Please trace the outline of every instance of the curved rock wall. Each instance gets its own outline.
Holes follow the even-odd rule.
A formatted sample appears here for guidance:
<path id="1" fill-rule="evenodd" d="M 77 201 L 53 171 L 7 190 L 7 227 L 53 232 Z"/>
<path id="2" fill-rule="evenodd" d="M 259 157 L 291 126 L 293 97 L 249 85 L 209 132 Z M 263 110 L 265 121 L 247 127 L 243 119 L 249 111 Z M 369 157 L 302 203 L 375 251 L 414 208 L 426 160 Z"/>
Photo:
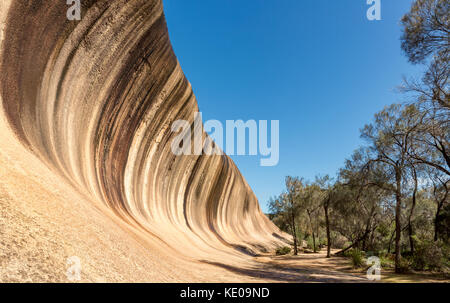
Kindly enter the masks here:
<path id="1" fill-rule="evenodd" d="M 171 143 L 176 134 L 171 131 L 172 122 L 179 119 L 192 121 L 198 109 L 190 84 L 186 79 L 172 49 L 160 0 L 82 0 L 82 21 L 69 21 L 66 17 L 67 6 L 64 1 L 14 0 L 9 8 L 3 38 L 0 84 L 4 110 L 11 126 L 22 143 L 75 187 L 88 194 L 90 199 L 104 203 L 126 222 L 138 226 L 186 256 L 206 257 L 216 250 L 250 251 L 254 252 L 273 248 L 281 243 L 282 234 L 261 212 L 257 199 L 232 161 L 226 156 L 175 156 L 171 151 Z"/>

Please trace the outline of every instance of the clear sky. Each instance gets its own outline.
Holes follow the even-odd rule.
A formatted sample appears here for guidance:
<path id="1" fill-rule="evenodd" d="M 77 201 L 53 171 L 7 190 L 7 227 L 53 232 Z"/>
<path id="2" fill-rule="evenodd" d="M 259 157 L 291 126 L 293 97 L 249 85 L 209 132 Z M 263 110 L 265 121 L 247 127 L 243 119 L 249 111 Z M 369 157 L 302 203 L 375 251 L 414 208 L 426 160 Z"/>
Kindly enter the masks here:
<path id="1" fill-rule="evenodd" d="M 403 75 L 416 76 L 422 68 L 409 64 L 400 49 L 400 17 L 410 9 L 412 0 L 381 0 L 382 21 L 367 21 L 366 12 L 369 7 L 364 0 L 201 0 L 193 1 L 165 0 L 164 5 L 171 41 L 185 74 L 192 85 L 204 120 L 217 119 L 225 124 L 225 120 L 280 120 L 280 159 L 278 165 L 273 167 L 260 167 L 260 156 L 231 156 L 258 198 L 263 210 L 267 212 L 267 202 L 270 197 L 279 194 L 284 188 L 285 175 L 300 176 L 311 180 L 318 174 L 329 174 L 333 177 L 346 159 L 362 143 L 358 130 L 371 120 L 374 114 L 386 105 L 401 101 L 403 97 L 394 90 L 401 83 Z"/>

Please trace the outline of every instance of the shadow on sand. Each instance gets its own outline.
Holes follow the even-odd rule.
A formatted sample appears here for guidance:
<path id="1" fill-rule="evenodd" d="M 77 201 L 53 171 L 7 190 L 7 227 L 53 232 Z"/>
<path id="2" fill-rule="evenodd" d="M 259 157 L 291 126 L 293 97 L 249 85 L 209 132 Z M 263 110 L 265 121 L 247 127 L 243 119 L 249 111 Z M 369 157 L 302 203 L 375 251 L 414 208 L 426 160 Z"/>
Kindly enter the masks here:
<path id="1" fill-rule="evenodd" d="M 220 267 L 234 273 L 251 277 L 257 279 L 271 280 L 279 282 L 326 282 L 331 283 L 335 282 L 339 283 L 354 282 L 368 282 L 368 280 L 358 275 L 346 272 L 342 272 L 329 268 L 337 261 L 331 260 L 329 266 L 322 266 L 319 264 L 316 266 L 301 265 L 302 261 L 314 262 L 314 260 L 323 260 L 323 256 L 310 254 L 312 255 L 302 255 L 301 258 L 292 256 L 272 257 L 270 262 L 260 262 L 256 260 L 248 267 L 238 267 L 223 263 L 201 260 L 204 263 Z"/>

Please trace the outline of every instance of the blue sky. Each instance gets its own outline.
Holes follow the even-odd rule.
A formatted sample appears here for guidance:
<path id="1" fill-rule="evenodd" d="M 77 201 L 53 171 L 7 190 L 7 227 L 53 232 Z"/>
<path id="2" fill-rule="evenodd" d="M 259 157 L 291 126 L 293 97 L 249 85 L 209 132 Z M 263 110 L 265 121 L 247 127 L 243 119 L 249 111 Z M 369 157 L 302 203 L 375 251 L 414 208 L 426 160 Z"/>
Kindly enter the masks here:
<path id="1" fill-rule="evenodd" d="M 231 156 L 260 201 L 263 211 L 267 211 L 267 202 L 270 197 L 279 194 L 284 188 L 285 175 L 300 176 L 311 180 L 318 174 L 329 174 L 333 177 L 346 159 L 362 143 L 358 130 L 371 120 L 374 114 L 386 105 L 401 101 L 403 97 L 394 91 L 401 82 L 403 76 L 417 76 L 423 68 L 409 64 L 400 49 L 400 17 L 410 9 L 412 0 L 381 0 L 382 21 L 368 21 L 366 17 L 368 6 L 365 0 L 266 0 L 213 0 L 193 1 L 165 0 L 164 5 L 171 41 L 185 74 L 192 85 L 204 120 L 217 119 L 225 124 L 225 120 L 280 120 L 280 159 L 277 166 L 263 168 L 259 164 L 260 156 Z"/>

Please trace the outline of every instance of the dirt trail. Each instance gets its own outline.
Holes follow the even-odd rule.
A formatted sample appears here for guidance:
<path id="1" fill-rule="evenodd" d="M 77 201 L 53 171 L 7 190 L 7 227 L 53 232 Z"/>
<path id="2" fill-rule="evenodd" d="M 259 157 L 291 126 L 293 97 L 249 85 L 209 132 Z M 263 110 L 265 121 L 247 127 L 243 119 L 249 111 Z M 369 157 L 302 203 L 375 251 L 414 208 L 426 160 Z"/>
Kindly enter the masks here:
<path id="1" fill-rule="evenodd" d="M 354 269 L 349 259 L 344 257 L 339 257 L 334 255 L 330 258 L 326 258 L 326 249 L 318 253 L 301 253 L 297 256 L 290 255 L 284 256 L 276 256 L 269 254 L 256 257 L 251 266 L 240 268 L 231 268 L 222 265 L 218 265 L 236 273 L 247 276 L 277 282 L 313 282 L 336 283 L 422 283 L 450 282 L 439 274 L 424 273 L 395 274 L 392 269 L 381 269 L 381 281 L 368 281 L 365 269 Z M 333 254 L 339 250 L 332 250 Z"/>
<path id="2" fill-rule="evenodd" d="M 359 282 L 357 283 L 369 282 L 363 273 L 355 272 L 351 272 L 351 267 L 348 260 L 340 257 L 327 258 L 324 252 L 315 254 L 301 254 L 297 256 L 274 256 L 270 254 L 255 257 L 254 261 L 247 264 L 244 264 L 240 267 L 232 267 L 224 264 L 216 263 L 209 263 L 219 267 L 224 268 L 231 272 L 250 278 L 273 282 L 320 282 L 331 283 L 338 282 L 342 283 L 351 282 Z"/>

